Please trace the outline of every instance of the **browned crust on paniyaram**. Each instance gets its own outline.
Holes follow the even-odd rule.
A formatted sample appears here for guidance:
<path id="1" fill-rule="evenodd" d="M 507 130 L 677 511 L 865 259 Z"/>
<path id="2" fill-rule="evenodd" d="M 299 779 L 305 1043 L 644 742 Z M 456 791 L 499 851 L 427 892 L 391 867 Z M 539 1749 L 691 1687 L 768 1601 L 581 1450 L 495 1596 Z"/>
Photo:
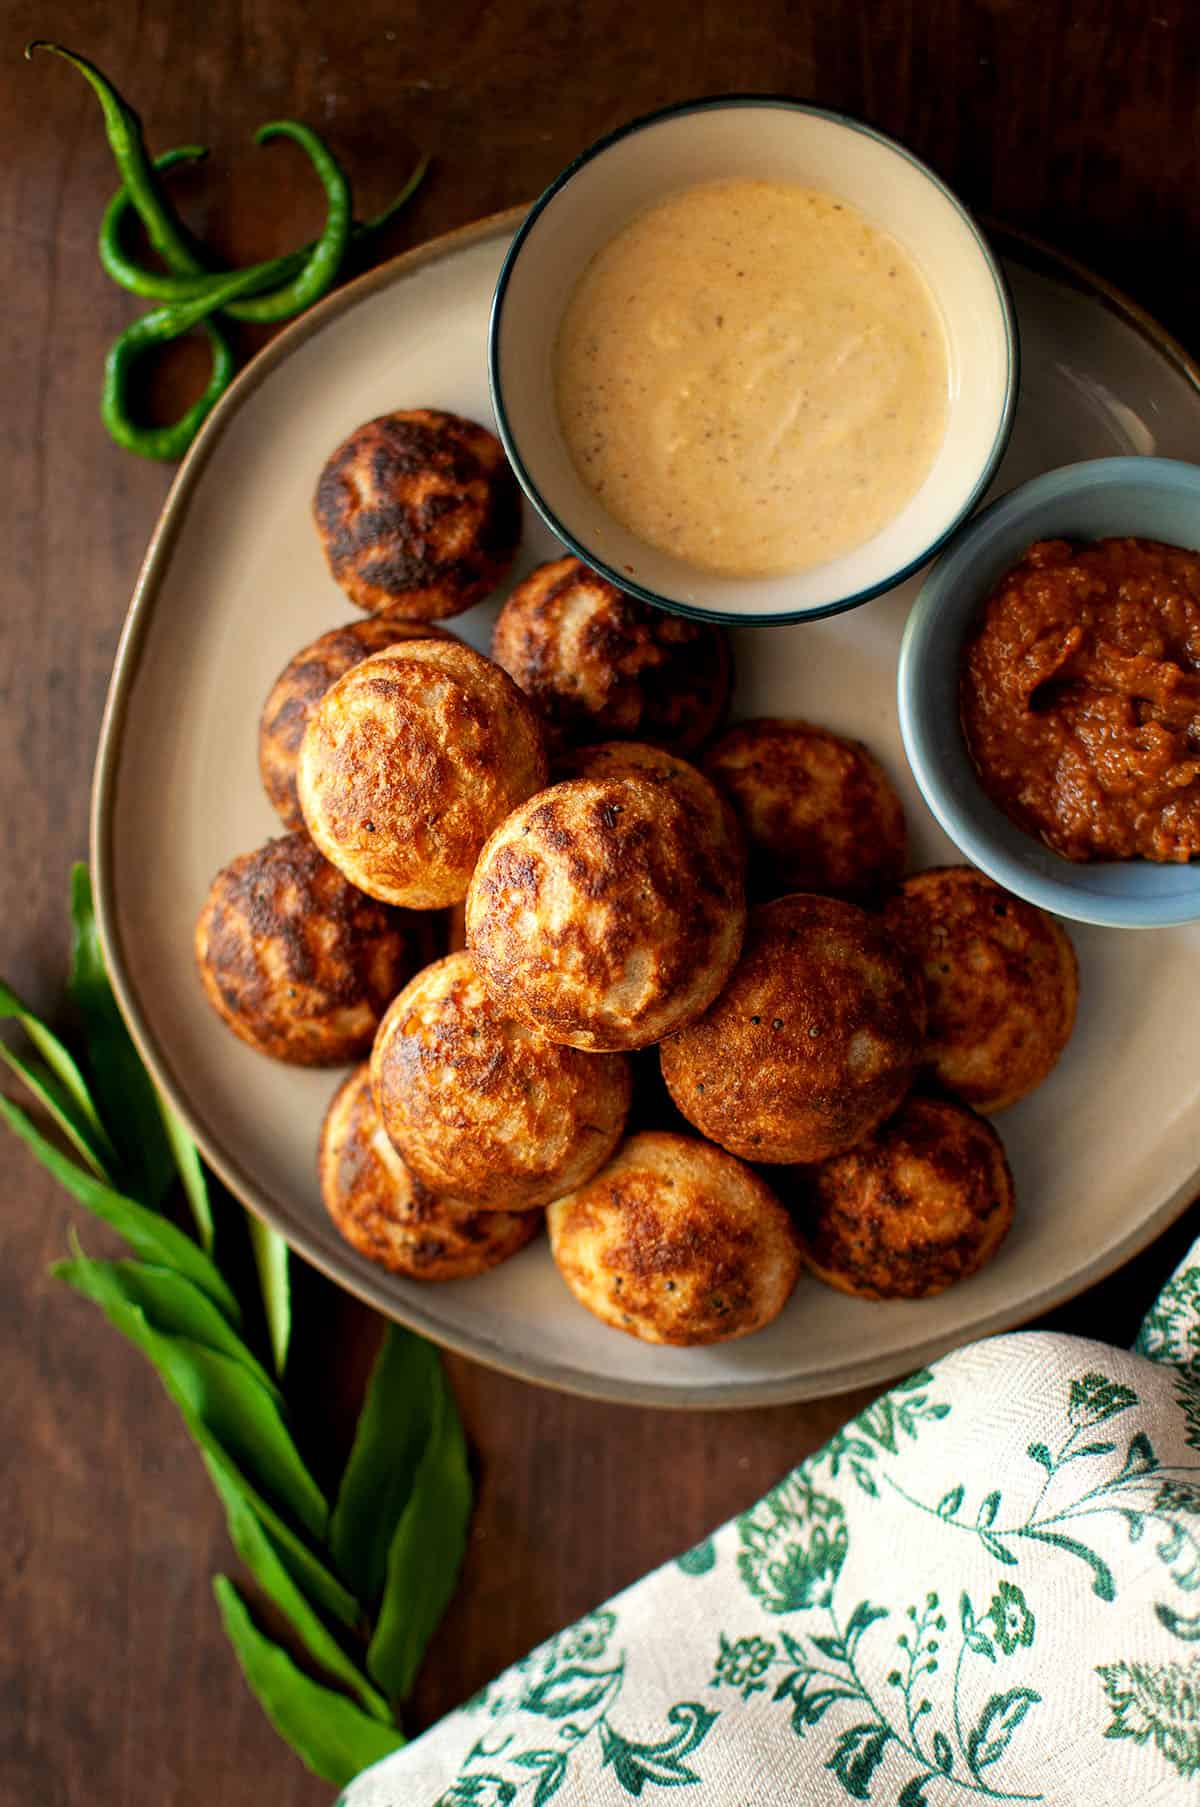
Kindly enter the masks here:
<path id="1" fill-rule="evenodd" d="M 910 877 L 888 907 L 885 920 L 923 976 L 929 1012 L 924 1064 L 939 1086 L 981 1111 L 994 1112 L 1027 1095 L 1049 1075 L 1067 1044 L 1075 1022 L 1079 985 L 1077 960 L 1069 938 L 1059 921 L 1005 890 L 968 865 L 932 869 Z"/>
<path id="2" fill-rule="evenodd" d="M 478 423 L 438 410 L 412 409 L 381 416 L 360 426 L 333 453 L 320 475 L 314 501 L 314 519 L 332 575 L 355 604 L 370 613 L 427 621 L 457 614 L 483 599 L 499 583 L 513 560 L 521 533 L 520 490 L 496 437 Z"/>
<path id="3" fill-rule="evenodd" d="M 428 953 L 431 940 L 429 922 L 385 906 L 363 895 L 323 858 L 306 834 L 293 832 L 234 860 L 215 877 L 195 930 L 195 953 L 208 1001 L 233 1031 L 256 1050 L 295 1065 L 336 1065 L 366 1053 L 388 1003 Z"/>
<path id="4" fill-rule="evenodd" d="M 438 961 L 416 976 L 391 1005 L 377 1035 L 370 1065 L 375 1099 L 383 1126 L 413 1174 L 442 1198 L 482 1209 L 536 1208 L 582 1183 L 610 1157 L 623 1132 L 632 1089 L 629 1062 L 621 1055 L 592 1056 L 553 1043 L 504 1012 L 488 994 L 469 954 L 462 951 Z"/>
<path id="5" fill-rule="evenodd" d="M 508 1011 L 555 1040 L 593 1051 L 644 1047 L 699 1015 L 719 992 L 738 957 L 745 917 L 740 837 L 726 807 L 696 769 L 659 750 L 619 743 L 597 752 L 604 774 L 557 784 L 524 804 L 493 834 L 480 856 L 467 899 L 467 941 L 489 989 Z"/>
<path id="6" fill-rule="evenodd" d="M 879 902 L 902 878 L 906 863 L 906 828 L 902 805 L 878 761 L 863 744 L 801 721 L 764 718 L 737 724 L 710 748 L 703 761 L 705 772 L 734 806 L 748 841 L 751 889 L 762 899 L 792 890 L 830 894 L 868 905 Z"/>
<path id="7" fill-rule="evenodd" d="M 792 1219 L 763 1180 L 740 1162 L 694 1137 L 647 1131 L 629 1139 L 612 1161 L 585 1186 L 549 1207 L 547 1222 L 554 1259 L 577 1300 L 608 1325 L 649 1342 L 689 1346 L 724 1341 L 758 1331 L 779 1314 L 793 1290 L 801 1263 Z"/>
<path id="8" fill-rule="evenodd" d="M 287 829 L 294 830 L 305 826 L 296 788 L 296 770 L 302 737 L 313 709 L 336 680 L 369 655 L 407 639 L 447 637 L 447 631 L 436 626 L 372 617 L 345 623 L 323 635 L 295 655 L 277 678 L 264 706 L 259 727 L 259 767 L 266 795 Z"/>
<path id="9" fill-rule="evenodd" d="M 664 1041 L 660 1053 L 664 1078 L 677 1107 L 705 1135 L 744 1159 L 772 1163 L 813 1162 L 849 1147 L 894 1111 L 911 1085 L 921 1050 L 926 1011 L 919 983 L 878 920 L 848 902 L 796 894 L 751 910 L 742 957 L 723 993 L 698 1021 Z"/>
<path id="10" fill-rule="evenodd" d="M 384 1133 L 372 1100 L 369 1067 L 364 1063 L 345 1080 L 331 1102 L 323 1124 L 318 1155 L 319 1178 L 325 1207 L 342 1236 L 363 1255 L 390 1271 L 425 1281 L 457 1280 L 481 1273 L 508 1259 L 533 1238 L 542 1226 L 540 1212 L 464 1211 L 433 1195 L 414 1178 Z"/>
<path id="11" fill-rule="evenodd" d="M 575 744 L 617 737 L 635 738 L 685 756 L 711 737 L 725 715 L 731 683 L 731 661 L 726 631 L 658 610 L 623 592 L 573 556 L 540 565 L 512 591 L 495 624 L 492 654 L 534 701 L 556 744 Z"/>
<path id="12" fill-rule="evenodd" d="M 868 1299 L 913 1299 L 931 1296 L 978 1271 L 992 1258 L 1012 1223 L 1014 1201 L 1013 1182 L 1002 1144 L 991 1125 L 965 1107 L 946 1101 L 912 1097 L 891 1120 L 850 1150 L 803 1175 L 806 1209 L 797 1216 L 806 1263 L 817 1277 L 840 1290 Z"/>
<path id="13" fill-rule="evenodd" d="M 482 845 L 508 814 L 545 784 L 546 764 L 541 729 L 529 701 L 497 664 L 450 637 L 414 640 L 369 656 L 340 677 L 313 710 L 301 744 L 297 777 L 299 798 L 309 831 L 326 856 L 366 893 L 406 908 L 437 908 L 462 899 Z"/>

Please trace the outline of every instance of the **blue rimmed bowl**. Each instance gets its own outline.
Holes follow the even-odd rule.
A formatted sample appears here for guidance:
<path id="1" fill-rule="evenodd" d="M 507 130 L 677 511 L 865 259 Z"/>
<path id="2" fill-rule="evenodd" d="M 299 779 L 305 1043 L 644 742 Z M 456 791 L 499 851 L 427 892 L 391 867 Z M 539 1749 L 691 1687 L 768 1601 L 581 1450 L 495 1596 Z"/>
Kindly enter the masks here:
<path id="1" fill-rule="evenodd" d="M 898 713 L 907 756 L 924 798 L 946 832 L 968 858 L 1010 891 L 1056 914 L 1077 921 L 1115 927 L 1156 927 L 1200 921 L 1200 861 L 1182 865 L 1141 861 L 1078 863 L 1069 861 L 1014 824 L 984 793 L 969 754 L 960 721 L 959 678 L 963 646 L 991 589 L 1036 541 L 1053 537 L 1084 542 L 1110 536 L 1134 536 L 1200 549 L 1200 467 L 1173 460 L 1139 456 L 1102 459 L 1060 468 L 1024 484 L 983 510 L 963 529 L 926 578 L 907 623 L 898 666 Z"/>
<path id="2" fill-rule="evenodd" d="M 1018 386 L 1018 346 L 1014 313 L 999 266 L 973 219 L 939 179 L 903 147 L 863 123 L 784 96 L 728 95 L 685 103 L 632 122 L 582 153 L 537 201 L 516 235 L 497 282 L 488 340 L 491 393 L 500 436 L 524 490 L 551 530 L 573 551 L 626 590 L 682 614 L 734 624 L 798 621 L 849 609 L 888 589 L 925 563 L 969 513 L 989 484 L 1009 439 Z M 710 574 L 646 544 L 616 522 L 575 470 L 557 418 L 552 361 L 558 325 L 573 288 L 593 255 L 633 218 L 671 193 L 704 182 L 739 178 L 791 182 L 837 195 L 895 238 L 922 272 L 939 308 L 947 339 L 950 377 L 946 436 L 926 480 L 897 516 L 867 543 L 813 568 L 783 576 L 743 578 Z"/>

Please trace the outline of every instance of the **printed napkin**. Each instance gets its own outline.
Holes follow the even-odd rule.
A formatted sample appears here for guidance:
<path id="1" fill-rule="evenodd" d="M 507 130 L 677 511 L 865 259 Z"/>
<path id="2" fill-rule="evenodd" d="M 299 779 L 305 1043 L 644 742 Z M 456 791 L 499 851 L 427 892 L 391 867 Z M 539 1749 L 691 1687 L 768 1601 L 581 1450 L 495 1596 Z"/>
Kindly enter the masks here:
<path id="1" fill-rule="evenodd" d="M 899 1807 L 1038 1801 L 1060 1807 L 1179 1807 L 1200 1805 L 1200 1241 L 1143 1324 L 1134 1355 L 1082 1339 L 1033 1332 L 1003 1336 L 962 1349 L 883 1395 L 749 1510 L 698 1546 L 538 1648 L 438 1726 L 360 1776 L 342 1796 L 343 1807 L 654 1807 L 844 1807 L 849 1800 Z"/>

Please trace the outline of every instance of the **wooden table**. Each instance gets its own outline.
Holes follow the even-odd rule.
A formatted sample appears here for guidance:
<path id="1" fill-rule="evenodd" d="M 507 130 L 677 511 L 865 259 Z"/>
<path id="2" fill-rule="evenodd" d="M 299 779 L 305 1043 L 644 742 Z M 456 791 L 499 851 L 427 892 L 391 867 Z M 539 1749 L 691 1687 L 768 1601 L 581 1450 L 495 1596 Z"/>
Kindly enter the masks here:
<path id="1" fill-rule="evenodd" d="M 385 247 L 390 251 L 532 196 L 580 146 L 630 116 L 680 97 L 732 89 L 787 90 L 868 117 L 925 156 L 975 208 L 1050 239 L 1125 287 L 1197 350 L 1195 259 L 1200 242 L 1200 10 L 1189 0 L 766 0 L 743 6 L 649 0 L 549 6 L 528 0 L 360 0 L 354 8 L 292 0 L 145 1 L 138 9 L 61 0 L 10 6 L 0 101 L 4 250 L 2 529 L 8 580 L 0 630 L 0 765 L 4 794 L 0 967 L 35 1005 L 54 1012 L 64 979 L 67 866 L 85 852 L 88 778 L 108 673 L 127 597 L 171 473 L 113 449 L 95 414 L 102 355 L 133 307 L 98 271 L 94 234 L 114 177 L 93 99 L 65 66 L 17 61 L 23 38 L 48 30 L 95 58 L 139 104 L 154 148 L 198 140 L 213 147 L 213 168 L 185 190 L 199 232 L 239 263 L 301 241 L 321 217 L 312 177 L 295 151 L 249 147 L 254 125 L 296 114 L 325 130 L 352 173 L 363 211 L 390 197 L 418 145 L 436 154 L 436 174 Z M 141 1358 L 45 1274 L 80 1215 L 13 1143 L 7 1143 L 0 1235 L 4 1563 L 0 1563 L 0 1712 L 5 1798 L 57 1806 L 298 1807 L 330 1796 L 279 1744 L 244 1687 L 218 1625 L 208 1578 L 231 1563 L 219 1510 L 173 1412 Z M 478 1464 L 479 1504 L 463 1588 L 429 1655 L 411 1721 L 427 1724 L 533 1643 L 749 1501 L 856 1409 L 852 1399 L 739 1414 L 667 1417 L 553 1396 L 456 1360 L 450 1364 Z M 304 1277 L 300 1313 L 311 1341 L 300 1362 L 315 1424 L 338 1442 L 374 1327 L 369 1315 L 314 1276 Z M 1058 1316 L 1068 1327 L 1120 1342 L 1200 1221 L 1196 1211 L 1128 1270 Z M 170 397 L 198 377 L 198 361 L 166 376 Z"/>

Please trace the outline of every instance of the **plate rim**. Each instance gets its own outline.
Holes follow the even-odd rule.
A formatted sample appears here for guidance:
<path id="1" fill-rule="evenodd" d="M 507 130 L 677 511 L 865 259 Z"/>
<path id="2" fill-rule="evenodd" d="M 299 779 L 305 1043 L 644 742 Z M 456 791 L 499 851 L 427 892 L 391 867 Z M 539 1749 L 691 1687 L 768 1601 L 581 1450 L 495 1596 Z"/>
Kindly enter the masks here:
<path id="1" fill-rule="evenodd" d="M 243 1206 L 282 1234 L 290 1247 L 333 1282 L 388 1318 L 424 1335 L 437 1345 L 523 1381 L 606 1403 L 684 1411 L 736 1410 L 833 1397 L 894 1378 L 945 1353 L 958 1339 L 934 1336 L 913 1344 L 902 1359 L 869 1357 L 841 1364 L 831 1379 L 698 1383 L 685 1392 L 642 1381 L 615 1382 L 539 1356 L 520 1358 L 488 1337 L 449 1332 L 431 1318 L 422 1303 L 389 1297 L 387 1272 L 348 1272 L 277 1211 L 275 1203 L 194 1120 L 189 1101 L 147 1023 L 124 959 L 117 921 L 115 864 L 112 850 L 115 795 L 125 719 L 159 585 L 189 498 L 230 420 L 271 371 L 344 311 L 426 267 L 493 237 L 514 234 L 530 209 L 520 204 L 457 227 L 396 256 L 340 287 L 283 329 L 249 361 L 214 407 L 171 483 L 144 555 L 118 641 L 101 723 L 91 790 L 89 846 L 98 930 L 117 1003 L 142 1060 L 157 1087 L 188 1128 L 207 1163 Z M 1097 300 L 1153 345 L 1200 396 L 1200 364 L 1149 312 L 1085 265 L 1034 236 L 984 216 L 982 224 L 1000 252 Z M 969 1341 L 1017 1329 L 1087 1291 L 1133 1259 L 1177 1219 L 1196 1194 L 1200 1167 L 1111 1250 L 1058 1283 L 1048 1284 L 1014 1310 L 995 1310 L 973 1327 Z"/>

